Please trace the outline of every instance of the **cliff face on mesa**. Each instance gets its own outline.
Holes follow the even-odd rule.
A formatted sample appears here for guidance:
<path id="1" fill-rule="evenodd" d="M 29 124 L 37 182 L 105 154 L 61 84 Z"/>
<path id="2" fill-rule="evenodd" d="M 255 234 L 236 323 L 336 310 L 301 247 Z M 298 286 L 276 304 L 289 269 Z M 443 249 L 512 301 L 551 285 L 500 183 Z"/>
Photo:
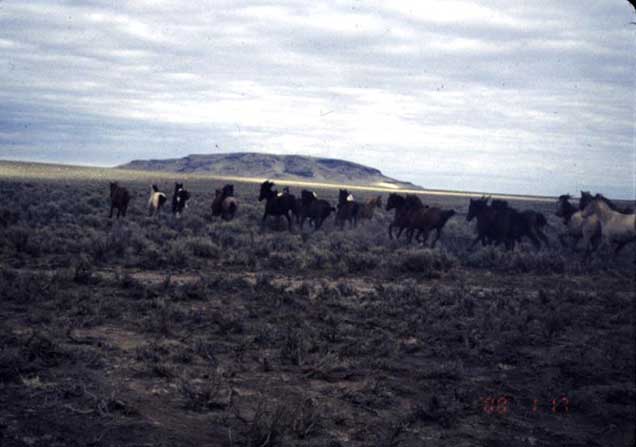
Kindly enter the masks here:
<path id="1" fill-rule="evenodd" d="M 296 155 L 280 155 L 257 153 L 228 153 L 224 154 L 194 154 L 182 158 L 155 160 L 135 160 L 117 168 L 140 170 L 196 174 L 207 174 L 211 175 L 277 179 L 301 180 L 319 182 L 359 184 L 370 185 L 380 183 L 393 184 L 400 187 L 413 187 L 411 183 L 399 181 L 385 176 L 378 169 L 339 159 L 320 158 Z"/>

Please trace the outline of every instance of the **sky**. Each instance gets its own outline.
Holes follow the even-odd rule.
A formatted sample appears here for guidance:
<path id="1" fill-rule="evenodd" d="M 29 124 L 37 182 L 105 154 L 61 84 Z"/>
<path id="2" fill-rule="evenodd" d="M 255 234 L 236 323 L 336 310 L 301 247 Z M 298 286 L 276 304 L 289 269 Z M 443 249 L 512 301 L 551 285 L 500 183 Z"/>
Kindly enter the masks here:
<path id="1" fill-rule="evenodd" d="M 244 151 L 340 158 L 376 167 L 386 175 L 429 188 L 544 195 L 577 194 L 582 188 L 617 198 L 635 197 L 636 37 L 635 11 L 626 0 L 358 1 L 194 1 L 0 0 L 0 158 L 112 167 L 134 159 L 182 157 L 188 154 Z"/>

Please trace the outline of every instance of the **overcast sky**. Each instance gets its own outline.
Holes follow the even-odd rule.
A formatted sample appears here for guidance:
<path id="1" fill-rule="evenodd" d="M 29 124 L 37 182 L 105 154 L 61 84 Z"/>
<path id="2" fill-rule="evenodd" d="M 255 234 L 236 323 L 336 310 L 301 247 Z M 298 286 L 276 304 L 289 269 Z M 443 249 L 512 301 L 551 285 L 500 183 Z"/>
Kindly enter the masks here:
<path id="1" fill-rule="evenodd" d="M 625 0 L 359 1 L 148 1 L 112 2 L 88 0 L 64 1 L 0 0 L 0 158 L 111 166 L 137 158 L 169 158 L 195 153 L 252 151 L 342 158 L 379 168 L 389 176 L 431 188 L 555 195 L 587 188 L 616 197 L 634 197 L 636 74 L 636 14 Z"/>

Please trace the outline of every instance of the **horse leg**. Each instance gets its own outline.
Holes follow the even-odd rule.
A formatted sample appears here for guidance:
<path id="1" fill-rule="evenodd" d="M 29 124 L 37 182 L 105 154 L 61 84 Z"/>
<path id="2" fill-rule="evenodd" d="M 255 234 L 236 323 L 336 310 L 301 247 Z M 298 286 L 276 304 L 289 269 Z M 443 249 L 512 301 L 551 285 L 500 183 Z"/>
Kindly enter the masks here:
<path id="1" fill-rule="evenodd" d="M 434 248 L 438 240 L 440 239 L 441 235 L 441 229 L 437 229 L 436 232 L 436 236 L 433 241 L 431 247 L 432 248 Z"/>
<path id="2" fill-rule="evenodd" d="M 111 203 L 109 218 L 112 218 L 113 217 L 113 213 L 114 207 Z"/>
<path id="3" fill-rule="evenodd" d="M 536 250 L 540 250 L 541 246 L 540 242 L 539 241 L 535 235 L 530 232 L 527 235 L 528 237 L 531 241 Z"/>
<path id="4" fill-rule="evenodd" d="M 426 246 L 430 232 L 429 228 L 425 230 L 422 230 L 420 234 L 421 236 L 421 242 L 423 246 Z"/>
<path id="5" fill-rule="evenodd" d="M 537 235 L 542 241 L 546 246 L 546 247 L 550 247 L 550 245 L 549 241 L 547 237 L 542 231 L 538 230 L 537 231 Z"/>
<path id="6" fill-rule="evenodd" d="M 288 213 L 286 213 L 284 214 L 287 220 L 288 224 L 289 231 L 292 232 L 292 220 Z"/>
<path id="7" fill-rule="evenodd" d="M 393 227 L 393 223 L 391 223 L 388 228 L 388 232 L 390 240 L 394 239 L 393 238 L 392 231 Z"/>

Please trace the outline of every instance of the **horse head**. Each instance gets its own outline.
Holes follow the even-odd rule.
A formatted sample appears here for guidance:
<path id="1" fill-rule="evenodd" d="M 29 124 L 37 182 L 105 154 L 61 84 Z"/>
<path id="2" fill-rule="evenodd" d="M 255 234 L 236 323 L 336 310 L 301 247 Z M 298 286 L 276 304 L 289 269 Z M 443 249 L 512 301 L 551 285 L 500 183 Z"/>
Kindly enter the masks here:
<path id="1" fill-rule="evenodd" d="M 258 200 L 261 201 L 272 196 L 276 192 L 272 191 L 272 187 L 274 186 L 274 183 L 267 180 L 266 181 L 262 183 L 260 187 L 260 191 Z"/>
<path id="2" fill-rule="evenodd" d="M 302 190 L 301 193 L 301 201 L 304 206 L 306 206 L 310 204 L 317 198 L 315 193 L 312 191 L 306 190 Z"/>
<path id="3" fill-rule="evenodd" d="M 341 204 L 346 202 L 349 195 L 349 192 L 345 189 L 341 189 L 340 188 L 339 193 L 338 203 Z"/>
<path id="4" fill-rule="evenodd" d="M 594 196 L 588 191 L 581 191 L 581 196 L 579 202 L 579 210 L 582 210 L 586 208 L 589 203 L 593 200 L 594 200 Z"/>
<path id="5" fill-rule="evenodd" d="M 391 193 L 387 199 L 386 210 L 389 211 L 392 209 L 396 209 L 401 207 L 403 204 L 405 199 L 401 196 L 395 193 Z"/>
<path id="6" fill-rule="evenodd" d="M 227 184 L 223 187 L 222 192 L 225 198 L 226 197 L 233 196 L 234 194 L 234 188 L 233 184 Z"/>
<path id="7" fill-rule="evenodd" d="M 488 206 L 488 202 L 489 198 L 484 196 L 480 197 L 482 198 L 476 199 L 470 198 L 469 208 L 466 219 L 469 223 L 473 218 L 475 218 Z"/>

